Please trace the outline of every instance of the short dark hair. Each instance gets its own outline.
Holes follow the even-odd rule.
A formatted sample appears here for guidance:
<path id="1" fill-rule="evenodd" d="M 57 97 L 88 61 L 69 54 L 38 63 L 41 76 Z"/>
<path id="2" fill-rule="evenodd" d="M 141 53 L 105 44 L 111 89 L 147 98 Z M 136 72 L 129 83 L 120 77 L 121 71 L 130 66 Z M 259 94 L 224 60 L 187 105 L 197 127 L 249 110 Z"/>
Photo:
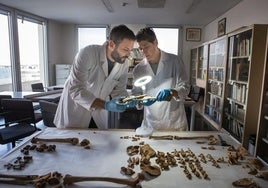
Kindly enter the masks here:
<path id="1" fill-rule="evenodd" d="M 132 30 L 130 30 L 127 26 L 123 25 L 117 25 L 119 26 L 115 26 L 111 31 L 109 36 L 109 40 L 112 40 L 115 44 L 119 44 L 122 40 L 126 39 L 135 40 L 135 35 Z"/>
<path id="2" fill-rule="evenodd" d="M 152 43 L 157 39 L 155 33 L 152 28 L 148 27 L 142 29 L 140 29 L 136 36 L 136 38 L 137 42 L 144 41 L 144 40 Z"/>

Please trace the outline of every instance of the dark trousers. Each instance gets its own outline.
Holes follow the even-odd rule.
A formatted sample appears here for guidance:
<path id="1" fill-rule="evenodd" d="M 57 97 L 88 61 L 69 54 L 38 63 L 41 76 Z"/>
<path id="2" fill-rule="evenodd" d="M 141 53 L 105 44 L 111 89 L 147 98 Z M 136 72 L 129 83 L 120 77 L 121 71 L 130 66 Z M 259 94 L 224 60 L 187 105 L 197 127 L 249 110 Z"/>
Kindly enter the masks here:
<path id="1" fill-rule="evenodd" d="M 93 118 L 91 118 L 89 125 L 88 129 L 89 128 L 98 128 Z"/>

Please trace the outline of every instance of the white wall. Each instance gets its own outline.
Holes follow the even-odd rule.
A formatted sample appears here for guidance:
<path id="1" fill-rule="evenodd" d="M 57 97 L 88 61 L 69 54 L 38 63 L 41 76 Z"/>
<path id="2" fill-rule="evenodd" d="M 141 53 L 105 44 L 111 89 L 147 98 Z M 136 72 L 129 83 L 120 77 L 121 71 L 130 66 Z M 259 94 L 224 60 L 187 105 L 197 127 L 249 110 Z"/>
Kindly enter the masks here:
<path id="1" fill-rule="evenodd" d="M 204 40 L 207 41 L 213 39 L 217 37 L 217 31 L 218 21 L 222 19 L 222 18 L 226 18 L 226 33 L 230 32 L 243 26 L 246 26 L 254 24 L 268 24 L 268 0 L 244 0 L 233 8 L 206 26 L 205 25 L 204 32 Z"/>

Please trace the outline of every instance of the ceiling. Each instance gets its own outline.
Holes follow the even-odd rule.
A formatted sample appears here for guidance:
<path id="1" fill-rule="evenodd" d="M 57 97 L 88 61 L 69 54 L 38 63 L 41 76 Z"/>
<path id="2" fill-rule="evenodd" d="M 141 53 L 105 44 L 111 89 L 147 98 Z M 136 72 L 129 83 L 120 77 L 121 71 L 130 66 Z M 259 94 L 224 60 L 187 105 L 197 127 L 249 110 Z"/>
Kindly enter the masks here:
<path id="1" fill-rule="evenodd" d="M 0 4 L 6 5 L 50 19 L 62 22 L 78 24 L 143 24 L 166 25 L 190 25 L 203 26 L 211 22 L 242 1 L 243 0 L 0 0 Z M 105 3 L 108 3 L 108 9 L 106 8 Z"/>

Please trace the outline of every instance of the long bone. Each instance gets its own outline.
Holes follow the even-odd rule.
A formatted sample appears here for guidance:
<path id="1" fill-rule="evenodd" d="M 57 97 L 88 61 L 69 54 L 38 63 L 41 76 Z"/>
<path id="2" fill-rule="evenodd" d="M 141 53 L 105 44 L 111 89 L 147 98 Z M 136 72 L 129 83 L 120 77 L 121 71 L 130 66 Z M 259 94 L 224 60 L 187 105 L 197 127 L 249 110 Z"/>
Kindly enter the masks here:
<path id="1" fill-rule="evenodd" d="M 0 178 L 8 178 L 6 179 L 0 179 L 0 183 L 6 184 L 19 185 L 24 185 L 33 184 L 35 185 L 42 181 L 46 181 L 51 175 L 51 173 L 46 174 L 41 176 L 35 175 L 9 175 L 1 174 Z"/>
<path id="2" fill-rule="evenodd" d="M 173 136 L 171 135 L 164 135 L 162 136 L 149 136 L 149 139 L 162 140 L 173 140 Z"/>
<path id="3" fill-rule="evenodd" d="M 71 143 L 73 145 L 77 145 L 79 143 L 79 139 L 77 138 L 53 138 L 49 139 L 39 138 L 34 137 L 34 139 L 33 137 L 31 141 L 32 143 L 43 142 L 58 142 Z"/>
<path id="4" fill-rule="evenodd" d="M 31 180 L 35 179 L 39 177 L 38 175 L 14 175 L 4 174 L 0 174 L 0 178 L 10 178 L 24 180 Z"/>
<path id="5" fill-rule="evenodd" d="M 176 140 L 187 139 L 207 139 L 216 138 L 212 135 L 207 135 L 209 136 L 194 136 L 186 137 L 178 136 L 174 136 L 175 141 Z"/>
<path id="6" fill-rule="evenodd" d="M 64 176 L 63 181 L 64 184 L 70 184 L 78 182 L 87 181 L 102 181 L 109 182 L 126 185 L 133 187 L 137 187 L 139 182 L 143 180 L 144 179 L 144 175 L 140 173 L 139 172 L 135 178 L 124 179 L 120 178 L 101 177 L 94 177 L 78 176 L 74 176 L 68 175 L 68 174 Z"/>

